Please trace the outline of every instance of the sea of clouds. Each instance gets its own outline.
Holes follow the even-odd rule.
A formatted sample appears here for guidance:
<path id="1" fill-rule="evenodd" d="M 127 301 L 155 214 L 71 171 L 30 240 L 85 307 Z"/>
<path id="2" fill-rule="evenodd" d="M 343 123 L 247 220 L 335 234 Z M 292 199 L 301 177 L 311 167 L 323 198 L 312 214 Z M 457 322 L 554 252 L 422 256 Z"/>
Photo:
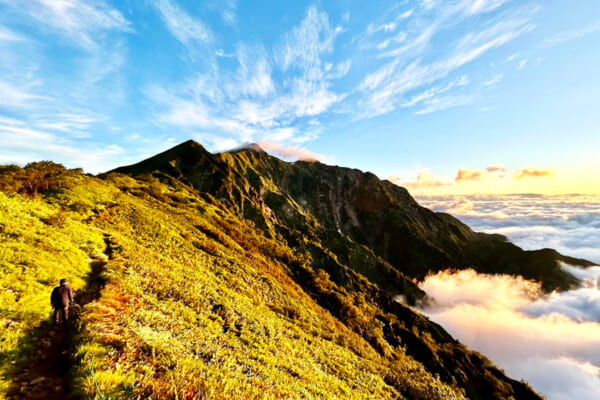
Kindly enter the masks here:
<path id="1" fill-rule="evenodd" d="M 503 195 L 501 196 L 442 196 L 417 198 L 420 204 L 435 211 L 447 212 L 458 218 L 476 231 L 503 234 L 516 244 L 525 249 L 532 250 L 546 247 L 553 248 L 566 255 L 591 261 L 600 264 L 600 196 L 582 195 L 549 196 L 537 195 Z"/>
<path id="2" fill-rule="evenodd" d="M 454 336 L 473 349 L 481 352 L 506 371 L 509 376 L 527 381 L 534 389 L 551 400 L 597 400 L 600 396 L 600 266 L 583 269 L 563 264 L 563 268 L 581 280 L 581 286 L 565 292 L 543 293 L 537 283 L 513 276 L 480 274 L 472 270 L 453 272 L 446 271 L 427 277 L 420 287 L 435 299 L 434 303 L 421 311 L 443 326 Z M 600 264 L 600 196 L 520 196 L 514 195 L 493 197 L 442 197 L 419 199 L 420 203 L 437 211 L 449 212 L 478 231 L 501 233 L 525 249 L 554 248 L 566 255 L 584 258 Z"/>

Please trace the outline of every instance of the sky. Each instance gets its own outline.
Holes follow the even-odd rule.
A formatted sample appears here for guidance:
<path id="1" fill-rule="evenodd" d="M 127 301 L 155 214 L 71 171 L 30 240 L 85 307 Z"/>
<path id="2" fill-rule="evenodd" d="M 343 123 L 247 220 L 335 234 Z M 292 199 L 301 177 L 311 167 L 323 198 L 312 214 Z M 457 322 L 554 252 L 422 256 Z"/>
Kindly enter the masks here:
<path id="1" fill-rule="evenodd" d="M 367 170 L 408 188 L 414 194 L 500 193 L 600 193 L 600 47 L 600 4 L 597 0 L 566 1 L 468 0 L 361 1 L 341 0 L 298 2 L 216 0 L 198 1 L 170 0 L 0 0 L 0 163 L 24 164 L 45 158 L 96 174 L 150 156 L 191 138 L 215 153 L 258 141 L 268 152 L 290 160 L 300 158 Z"/>

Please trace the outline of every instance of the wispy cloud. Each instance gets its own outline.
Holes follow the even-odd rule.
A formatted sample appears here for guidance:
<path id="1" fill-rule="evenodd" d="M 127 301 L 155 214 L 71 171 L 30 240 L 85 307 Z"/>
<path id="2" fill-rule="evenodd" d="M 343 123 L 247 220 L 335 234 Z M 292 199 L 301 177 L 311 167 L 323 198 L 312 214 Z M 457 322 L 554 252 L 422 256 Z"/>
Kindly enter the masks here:
<path id="1" fill-rule="evenodd" d="M 0 93 L 3 93 L 0 97 L 0 108 L 11 109 L 31 109 L 35 107 L 37 102 L 44 99 L 45 97 L 31 92 L 36 88 L 32 87 L 19 87 L 9 82 L 0 81 Z"/>
<path id="2" fill-rule="evenodd" d="M 164 22 L 166 27 L 171 34 L 189 50 L 193 50 L 199 43 L 203 43 L 210 42 L 212 38 L 212 33 L 203 21 L 196 17 L 193 17 L 172 0 L 151 0 L 151 3 L 158 12 Z"/>
<path id="3" fill-rule="evenodd" d="M 125 154 L 125 150 L 116 145 L 105 145 L 91 141 L 75 141 L 71 139 L 66 139 L 63 135 L 33 128 L 29 124 L 19 120 L 0 118 L 0 141 L 4 144 L 0 152 L 0 163 L 16 163 L 23 164 L 33 161 L 50 159 L 64 164 L 70 167 L 82 167 L 88 172 L 97 173 L 118 166 L 120 158 Z"/>
<path id="4" fill-rule="evenodd" d="M 415 181 L 409 181 L 401 179 L 399 176 L 393 175 L 389 176 L 388 178 L 392 183 L 412 189 L 426 189 L 437 188 L 447 186 L 451 186 L 454 182 L 446 182 L 439 179 L 433 175 L 430 171 L 425 169 L 421 169 L 418 173 Z"/>
<path id="5" fill-rule="evenodd" d="M 314 7 L 309 7 L 306 16 L 299 26 L 295 27 L 286 35 L 275 56 L 282 71 L 295 72 L 299 74 L 290 79 L 291 93 L 285 101 L 294 108 L 297 117 L 312 116 L 323 113 L 333 105 L 343 99 L 345 95 L 340 95 L 330 90 L 330 83 L 326 77 L 325 64 L 322 59 L 323 55 L 332 52 L 335 39 L 343 30 L 339 27 L 331 27 L 326 12 L 320 12 Z"/>
<path id="6" fill-rule="evenodd" d="M 474 15 L 491 11 L 500 7 L 505 1 L 479 1 L 474 3 L 470 2 L 460 2 L 440 8 L 436 17 L 429 24 L 421 25 L 409 32 L 405 43 L 380 53 L 379 56 L 392 59 L 377 70 L 367 75 L 359 86 L 360 96 L 357 102 L 357 110 L 356 118 L 367 118 L 387 113 L 411 102 L 405 99 L 406 95 L 417 89 L 426 87 L 446 77 L 463 66 L 475 60 L 492 49 L 499 47 L 532 30 L 534 26 L 530 21 L 536 9 L 525 7 L 510 13 L 503 13 L 499 16 L 490 20 L 488 27 L 465 34 L 447 54 L 440 59 L 427 63 L 422 62 L 423 54 L 436 34 L 442 29 Z M 463 93 L 454 95 L 446 95 L 428 100 L 430 104 L 419 112 L 428 113 L 470 103 L 473 96 Z"/>
<path id="7" fill-rule="evenodd" d="M 313 118 L 329 111 L 332 106 L 345 98 L 346 94 L 334 92 L 331 88 L 333 81 L 347 74 L 352 64 L 350 60 L 334 63 L 326 61 L 326 57 L 333 51 L 334 42 L 343 29 L 330 25 L 328 15 L 314 7 L 309 7 L 303 20 L 281 38 L 278 45 L 270 52 L 260 45 L 239 44 L 232 58 L 237 62 L 237 69 L 228 71 L 220 68 L 218 60 L 210 72 L 198 75 L 170 89 L 154 86 L 145 89 L 154 106 L 154 120 L 159 124 L 178 126 L 204 138 L 214 148 L 222 148 L 226 145 L 237 145 L 247 142 L 300 142 L 312 139 L 318 134 L 320 127 L 310 123 Z M 216 132 L 212 134 L 193 132 L 199 130 Z"/>
<path id="8" fill-rule="evenodd" d="M 0 26 L 0 42 L 18 42 L 23 41 L 25 40 L 23 36 L 1 25 Z"/>
<path id="9" fill-rule="evenodd" d="M 486 180 L 490 175 L 485 171 L 468 169 L 464 168 L 460 168 L 457 173 L 455 180 L 456 182 L 473 181 Z"/>
<path id="10" fill-rule="evenodd" d="M 89 129 L 94 125 L 103 122 L 107 120 L 107 118 L 102 116 L 87 114 L 59 113 L 50 113 L 52 114 L 40 115 L 35 115 L 30 119 L 30 123 L 41 129 L 49 131 L 61 132 L 72 137 L 90 137 Z"/>
<path id="11" fill-rule="evenodd" d="M 520 61 L 518 65 L 518 69 L 522 69 L 527 65 L 528 61 L 527 59 L 524 59 Z"/>
<path id="12" fill-rule="evenodd" d="M 467 7 L 470 14 L 479 14 L 489 12 L 494 10 L 498 8 L 510 0 L 476 0 L 471 2 L 465 2 Z"/>
<path id="13" fill-rule="evenodd" d="M 469 104 L 472 102 L 472 97 L 468 95 L 464 95 L 462 96 L 446 96 L 440 97 L 425 101 L 425 106 L 423 109 L 416 111 L 416 114 L 427 114 Z"/>
<path id="14" fill-rule="evenodd" d="M 504 75 L 502 73 L 494 75 L 492 78 L 483 82 L 483 85 L 486 86 L 494 86 L 501 82 L 502 79 Z"/>
<path id="15" fill-rule="evenodd" d="M 368 35 L 372 35 L 378 32 L 394 32 L 398 26 L 400 22 L 407 19 L 413 14 L 414 10 L 412 8 L 405 11 L 398 11 L 396 6 L 391 9 L 396 13 L 396 17 L 391 21 L 385 23 L 377 24 L 373 23 L 369 24 L 366 31 Z"/>
<path id="16" fill-rule="evenodd" d="M 261 148 L 268 152 L 287 159 L 296 159 L 304 161 L 323 161 L 327 158 L 324 155 L 316 154 L 305 148 L 301 148 L 296 146 L 286 146 L 279 143 L 262 141 L 258 143 Z"/>
<path id="17" fill-rule="evenodd" d="M 501 164 L 495 164 L 487 167 L 486 170 L 487 172 L 492 174 L 497 173 L 504 174 L 502 173 L 506 172 L 506 168 Z"/>
<path id="18" fill-rule="evenodd" d="M 547 177 L 554 175 L 556 173 L 551 169 L 529 168 L 524 168 L 524 169 L 517 170 L 513 176 L 514 179 L 536 178 L 540 178 Z"/>
<path id="19" fill-rule="evenodd" d="M 223 1 L 218 1 L 221 17 L 225 23 L 232 25 L 237 24 L 237 14 L 238 0 L 221 0 Z"/>
<path id="20" fill-rule="evenodd" d="M 548 38 L 544 43 L 547 46 L 552 46 L 563 43 L 578 39 L 592 34 L 600 32 L 600 20 L 584 27 L 562 32 L 559 33 Z"/>
<path id="21" fill-rule="evenodd" d="M 416 114 L 426 114 L 471 103 L 472 99 L 471 95 L 445 95 L 443 94 L 457 87 L 467 86 L 470 82 L 467 76 L 464 75 L 443 86 L 437 86 L 415 95 L 406 102 L 398 106 L 402 108 L 412 107 L 418 105 L 424 106 L 420 110 L 416 111 Z"/>
<path id="22" fill-rule="evenodd" d="M 49 131 L 60 131 L 72 137 L 86 137 L 90 135 L 88 127 L 109 121 L 105 117 L 97 118 L 100 111 L 89 112 L 92 107 L 96 110 L 122 100 L 123 86 L 121 70 L 125 62 L 126 49 L 123 38 L 133 32 L 132 24 L 117 10 L 102 0 L 91 2 L 79 0 L 35 0 L 24 2 L 15 2 L 0 0 L 4 12 L 12 17 L 5 19 L 23 30 L 18 33 L 0 26 L 0 35 L 10 37 L 10 41 L 3 44 L 3 55 L 0 61 L 0 93 L 0 111 L 14 116 L 33 130 Z M 60 70 L 44 67 L 56 56 L 53 41 L 48 39 L 49 35 L 55 36 L 60 45 L 68 48 L 64 53 L 76 51 L 77 56 L 62 64 Z M 101 105 L 95 102 L 101 97 Z"/>
<path id="23" fill-rule="evenodd" d="M 29 17 L 36 25 L 45 27 L 66 37 L 73 42 L 84 48 L 92 50 L 98 47 L 98 36 L 105 32 L 111 31 L 132 32 L 131 23 L 117 10 L 109 6 L 102 1 L 97 1 L 92 4 L 81 0 L 40 0 L 20 1 L 0 0 L 4 4 L 15 12 Z"/>

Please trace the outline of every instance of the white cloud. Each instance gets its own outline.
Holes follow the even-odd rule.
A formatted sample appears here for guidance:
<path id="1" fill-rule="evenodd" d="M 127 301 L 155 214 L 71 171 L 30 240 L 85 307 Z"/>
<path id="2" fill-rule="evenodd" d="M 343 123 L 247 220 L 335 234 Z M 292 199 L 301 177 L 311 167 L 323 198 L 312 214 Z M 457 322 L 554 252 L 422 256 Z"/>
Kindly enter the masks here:
<path id="1" fill-rule="evenodd" d="M 196 45 L 200 42 L 209 42 L 212 37 L 212 33 L 202 20 L 193 17 L 171 0 L 151 0 L 152 4 L 159 13 L 170 33 L 189 50 L 193 50 Z"/>
<path id="2" fill-rule="evenodd" d="M 449 186 L 453 184 L 453 182 L 446 182 L 441 180 L 432 174 L 429 170 L 425 169 L 419 170 L 417 175 L 416 180 L 403 180 L 398 176 L 394 175 L 390 175 L 388 178 L 391 182 L 397 185 L 406 187 L 410 189 L 424 189 L 436 188 L 445 186 Z"/>
<path id="3" fill-rule="evenodd" d="M 511 241 L 528 250 L 533 250 L 548 247 L 553 248 L 566 255 L 600 263 L 600 211 L 600 196 L 574 196 L 506 195 L 490 196 L 447 196 L 419 197 L 419 203 L 436 211 L 443 211 L 453 214 L 475 230 L 490 233 L 499 233 L 507 236 Z"/>
<path id="4" fill-rule="evenodd" d="M 109 119 L 99 115 L 104 106 L 116 104 L 125 98 L 122 68 L 126 61 L 126 49 L 122 35 L 133 32 L 131 23 L 115 8 L 101 0 L 91 2 L 79 0 L 36 0 L 17 2 L 0 0 L 0 8 L 13 17 L 12 22 L 22 30 L 16 33 L 0 26 L 0 35 L 4 36 L 7 31 L 12 41 L 8 43 L 2 43 L 2 56 L 0 60 L 0 110 L 7 111 L 18 118 L 28 129 L 46 132 L 62 132 L 62 136 L 82 138 L 91 136 L 91 127 L 109 123 Z M 60 54 L 70 60 L 58 68 L 48 59 L 55 57 L 55 43 L 75 47 L 77 55 L 72 57 Z M 52 34 L 58 38 L 48 38 Z M 111 128 L 105 125 L 105 131 Z"/>
<path id="5" fill-rule="evenodd" d="M 28 88 L 18 87 L 8 82 L 2 81 L 0 79 L 0 93 L 3 93 L 0 97 L 0 108 L 11 109 L 29 109 L 34 108 L 39 101 L 44 99 L 44 96 L 33 94 L 28 91 L 34 88 Z"/>
<path id="6" fill-rule="evenodd" d="M 598 320 L 598 301 L 600 293 L 597 288 L 580 288 L 561 293 L 543 295 L 538 284 L 511 276 L 478 274 L 470 269 L 455 273 L 443 272 L 427 277 L 420 286 L 436 301 L 422 311 L 435 321 L 442 324 L 450 333 L 471 348 L 480 351 L 506 371 L 510 377 L 527 380 L 538 391 L 552 400 L 580 399 L 585 400 L 595 399 L 600 388 L 600 324 Z M 600 267 L 593 271 L 597 280 L 600 275 Z"/>
<path id="7" fill-rule="evenodd" d="M 331 63 L 331 68 L 327 69 L 326 67 L 327 74 L 325 76 L 326 79 L 338 79 L 344 77 L 349 71 L 351 67 L 352 63 L 350 59 L 348 59 L 335 65 L 335 68 Z"/>
<path id="8" fill-rule="evenodd" d="M 489 12 L 498 8 L 510 0 L 476 0 L 471 2 L 466 2 L 467 4 L 472 3 L 470 6 L 469 11 L 470 14 L 478 14 L 482 13 Z"/>
<path id="9" fill-rule="evenodd" d="M 221 8 L 220 13 L 221 11 L 221 16 L 224 22 L 233 25 L 237 23 L 237 14 L 238 0 L 225 0 L 218 2 Z"/>
<path id="10" fill-rule="evenodd" d="M 324 161 L 326 157 L 322 155 L 314 153 L 305 148 L 301 148 L 294 146 L 285 146 L 279 143 L 262 141 L 258 143 L 261 148 L 268 152 L 287 159 L 295 159 L 305 161 Z"/>
<path id="11" fill-rule="evenodd" d="M 518 69 L 522 69 L 527 65 L 528 61 L 527 59 L 524 59 L 520 61 L 518 65 Z"/>
<path id="12" fill-rule="evenodd" d="M 227 58 L 231 58 L 235 56 L 236 55 L 227 53 L 222 49 L 218 49 L 215 51 L 215 55 L 216 55 L 219 57 Z"/>
<path id="13" fill-rule="evenodd" d="M 453 51 L 445 58 L 425 64 L 418 57 L 410 56 L 414 51 L 418 55 L 427 45 L 439 28 L 440 22 L 435 22 L 427 27 L 413 40 L 409 40 L 407 45 L 382 53 L 387 57 L 395 57 L 392 61 L 384 65 L 377 71 L 366 76 L 359 88 L 363 95 L 358 102 L 357 118 L 371 117 L 389 112 L 406 103 L 404 96 L 414 90 L 431 84 L 446 77 L 452 72 L 478 58 L 493 48 L 499 47 L 532 30 L 534 26 L 529 23 L 531 10 L 510 18 L 499 18 L 497 22 L 486 29 L 466 34 L 456 45 Z M 471 100 L 472 96 L 461 94 L 430 100 L 431 104 L 421 110 L 421 113 L 433 112 L 455 106 L 468 104 Z"/>
<path id="14" fill-rule="evenodd" d="M 411 12 L 408 23 L 400 31 L 394 24 L 398 20 L 392 19 L 380 24 L 372 23 L 363 37 L 359 38 L 359 48 L 365 51 L 376 51 L 374 56 L 383 59 L 392 59 L 367 75 L 359 85 L 354 112 L 354 119 L 368 118 L 388 113 L 412 102 L 405 97 L 419 98 L 419 94 L 411 93 L 419 89 L 423 94 L 435 89 L 430 86 L 444 80 L 455 71 L 479 58 L 491 50 L 503 46 L 516 38 L 529 32 L 536 27 L 530 22 L 538 8 L 527 5 L 504 11 L 499 11 L 507 1 L 503 0 L 463 0 L 455 2 L 443 2 L 433 7 L 433 2 L 423 3 Z M 476 88 L 431 98 L 418 112 L 425 114 L 471 103 L 477 96 L 473 92 Z M 443 32 L 455 29 L 457 25 L 466 21 L 473 22 L 464 26 L 474 26 L 457 41 L 446 47 L 440 47 L 439 42 L 434 39 Z M 478 22 L 486 12 L 485 24 Z M 432 53 L 431 48 L 435 43 L 436 49 Z"/>
<path id="15" fill-rule="evenodd" d="M 547 46 L 551 46 L 567 42 L 574 40 L 596 33 L 600 32 L 600 20 L 589 25 L 576 29 L 559 33 L 547 39 L 544 44 Z"/>
<path id="16" fill-rule="evenodd" d="M 486 86 L 494 86 L 498 84 L 502 79 L 504 75 L 505 74 L 500 73 L 493 76 L 493 77 L 488 80 L 483 82 L 483 85 Z"/>
<path id="17" fill-rule="evenodd" d="M 0 26 L 0 42 L 20 42 L 25 40 L 25 38 L 19 34 L 18 34 L 11 30 L 1 25 Z"/>
<path id="18" fill-rule="evenodd" d="M 332 50 L 333 43 L 338 33 L 338 31 L 330 26 L 328 17 L 325 12 L 320 12 L 313 6 L 308 8 L 307 13 L 303 21 L 290 32 L 286 34 L 278 55 L 278 60 L 284 71 L 293 68 L 299 69 L 312 80 L 320 77 L 322 73 L 321 68 L 321 54 Z"/>
<path id="19" fill-rule="evenodd" d="M 333 64 L 326 59 L 333 51 L 333 44 L 342 29 L 330 25 L 328 15 L 314 7 L 309 7 L 303 20 L 283 37 L 271 53 L 261 46 L 237 45 L 235 56 L 238 68 L 229 72 L 221 69 L 218 62 L 206 73 L 200 74 L 168 89 L 154 86 L 147 88 L 146 93 L 155 106 L 154 119 L 158 124 L 178 126 L 192 132 L 199 130 L 216 132 L 224 136 L 221 140 L 213 140 L 213 135 L 201 134 L 203 138 L 219 149 L 234 142 L 238 145 L 248 142 L 288 140 L 296 143 L 314 139 L 321 128 L 311 125 L 311 120 L 331 110 L 334 105 L 342 101 L 347 95 L 332 90 L 333 81 L 346 75 L 353 64 L 350 59 Z M 231 64 L 231 59 L 222 61 Z"/>
<path id="20" fill-rule="evenodd" d="M 4 3 L 15 11 L 26 15 L 40 25 L 49 28 L 66 36 L 72 41 L 85 48 L 92 50 L 97 48 L 100 33 L 109 31 L 132 32 L 131 23 L 117 10 L 110 7 L 102 1 L 97 1 L 93 4 L 80 0 L 40 0 L 18 1 L 0 0 L 0 3 Z"/>
<path id="21" fill-rule="evenodd" d="M 271 77 L 272 73 L 271 68 L 266 56 L 261 50 L 253 51 L 244 46 L 239 46 L 237 52 L 237 59 L 239 63 L 239 67 L 236 73 L 236 79 L 232 84 L 236 86 L 227 88 L 228 94 L 235 94 L 241 96 L 250 96 L 265 97 L 275 92 L 275 85 Z"/>
<path id="22" fill-rule="evenodd" d="M 30 121 L 34 123 L 36 127 L 45 130 L 62 132 L 71 136 L 82 137 L 90 137 L 89 129 L 95 124 L 106 121 L 107 117 L 96 116 L 89 114 L 59 113 L 51 113 L 53 114 L 41 115 L 34 115 Z"/>
<path id="23" fill-rule="evenodd" d="M 425 107 L 415 113 L 417 114 L 427 114 L 465 105 L 472 103 L 472 96 L 444 96 L 433 99 L 425 101 Z"/>
<path id="24" fill-rule="evenodd" d="M 294 27 L 291 32 L 286 35 L 276 55 L 279 64 L 283 72 L 294 72 L 298 74 L 290 79 L 291 93 L 281 99 L 282 106 L 294 109 L 296 117 L 313 116 L 323 113 L 334 104 L 342 100 L 345 96 L 337 94 L 330 90 L 330 86 L 325 69 L 325 64 L 322 60 L 323 55 L 333 52 L 334 42 L 341 29 L 331 27 L 326 13 L 320 12 L 314 7 L 309 7 L 306 16 L 299 26 Z M 344 72 L 344 68 L 349 69 L 349 65 L 342 65 L 340 72 Z"/>
<path id="25" fill-rule="evenodd" d="M 122 148 L 116 145 L 107 145 L 96 143 L 92 141 L 85 141 L 68 139 L 58 134 L 31 128 L 24 121 L 2 118 L 0 122 L 0 140 L 3 144 L 3 150 L 0 154 L 0 163 L 7 163 L 16 162 L 22 164 L 34 161 L 51 160 L 64 164 L 69 167 L 79 167 L 84 168 L 86 172 L 99 173 L 118 166 L 125 152 Z"/>

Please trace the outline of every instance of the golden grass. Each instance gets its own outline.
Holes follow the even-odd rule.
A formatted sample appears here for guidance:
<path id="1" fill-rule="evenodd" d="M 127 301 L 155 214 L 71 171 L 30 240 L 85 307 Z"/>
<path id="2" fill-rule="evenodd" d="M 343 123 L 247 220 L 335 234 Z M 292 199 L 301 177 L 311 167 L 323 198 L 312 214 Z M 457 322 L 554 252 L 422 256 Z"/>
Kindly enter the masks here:
<path id="1" fill-rule="evenodd" d="M 1 352 L 12 356 L 0 360 L 4 377 L 14 357 L 27 355 L 21 343 L 29 329 L 50 316 L 49 291 L 59 278 L 68 277 L 75 289 L 83 287 L 91 258 L 100 256 L 104 248 L 102 233 L 109 233 L 123 248 L 106 264 L 104 274 L 108 281 L 99 300 L 85 307 L 82 317 L 82 329 L 78 337 L 77 355 L 80 361 L 75 372 L 75 388 L 84 398 L 124 398 L 189 399 L 315 398 L 340 399 L 404 398 L 398 387 L 411 398 L 461 399 L 461 390 L 449 387 L 404 353 L 402 347 L 392 348 L 381 337 L 380 342 L 387 347 L 385 356 L 345 324 L 326 311 L 289 276 L 290 264 L 305 265 L 310 272 L 310 256 L 296 253 L 279 240 L 267 238 L 250 223 L 231 214 L 216 203 L 207 202 L 185 185 L 168 186 L 151 177 L 141 181 L 115 174 L 103 180 L 77 175 L 69 188 L 44 197 L 0 192 L 1 254 L 3 274 L 0 278 L 0 314 L 7 329 L 2 331 Z M 344 299 L 347 317 L 379 338 L 382 330 L 374 318 L 378 310 L 359 295 L 348 293 L 330 281 L 325 271 L 315 271 L 314 280 L 326 290 Z M 4 378 L 0 392 L 9 384 Z"/>

